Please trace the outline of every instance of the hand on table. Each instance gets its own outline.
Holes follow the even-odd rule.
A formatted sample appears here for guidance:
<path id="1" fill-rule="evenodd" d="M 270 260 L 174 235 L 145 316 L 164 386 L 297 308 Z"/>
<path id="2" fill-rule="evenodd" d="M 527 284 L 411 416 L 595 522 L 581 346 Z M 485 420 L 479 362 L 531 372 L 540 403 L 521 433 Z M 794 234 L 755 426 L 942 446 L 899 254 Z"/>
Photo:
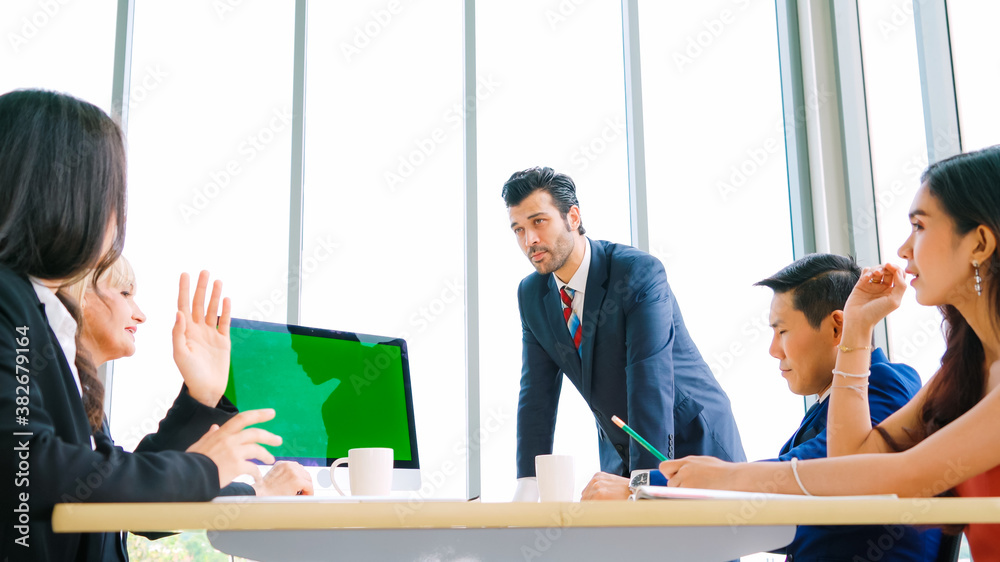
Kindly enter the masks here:
<path id="1" fill-rule="evenodd" d="M 680 459 L 664 461 L 660 464 L 659 468 L 668 481 L 668 486 L 673 487 L 698 488 L 724 490 L 737 490 L 741 488 L 733 488 L 737 464 L 728 462 L 709 456 L 688 456 Z"/>
<path id="2" fill-rule="evenodd" d="M 247 426 L 268 421 L 275 417 L 274 409 L 261 409 L 241 412 L 221 426 L 212 425 L 208 432 L 188 448 L 187 452 L 203 454 L 212 460 L 218 468 L 220 488 L 226 486 L 241 474 L 248 474 L 258 481 L 262 480 L 258 466 L 249 460 L 255 459 L 267 464 L 273 464 L 276 460 L 261 444 L 279 446 L 282 442 L 281 437 L 260 428 L 247 428 Z"/>
<path id="3" fill-rule="evenodd" d="M 311 476 L 299 463 L 290 461 L 278 461 L 267 473 L 263 478 L 254 482 L 253 487 L 257 496 L 280 496 L 313 495 L 313 485 Z"/>
<path id="4" fill-rule="evenodd" d="M 595 474 L 583 491 L 581 499 L 585 501 L 590 500 L 626 500 L 631 494 L 629 487 L 630 479 L 624 477 L 601 472 Z"/>
<path id="5" fill-rule="evenodd" d="M 222 299 L 222 314 L 218 316 L 219 305 L 222 291 L 222 283 L 219 279 L 214 282 L 207 310 L 204 304 L 209 276 L 208 271 L 201 271 L 192 301 L 189 297 L 190 280 L 186 272 L 180 278 L 177 315 L 173 332 L 173 357 L 191 396 L 203 404 L 213 408 L 217 405 L 227 387 L 231 344 L 229 335 L 231 303 L 229 298 Z"/>
<path id="6" fill-rule="evenodd" d="M 517 485 L 512 502 L 522 502 L 533 503 L 539 501 L 539 495 L 536 477 L 522 477 L 517 480 Z"/>

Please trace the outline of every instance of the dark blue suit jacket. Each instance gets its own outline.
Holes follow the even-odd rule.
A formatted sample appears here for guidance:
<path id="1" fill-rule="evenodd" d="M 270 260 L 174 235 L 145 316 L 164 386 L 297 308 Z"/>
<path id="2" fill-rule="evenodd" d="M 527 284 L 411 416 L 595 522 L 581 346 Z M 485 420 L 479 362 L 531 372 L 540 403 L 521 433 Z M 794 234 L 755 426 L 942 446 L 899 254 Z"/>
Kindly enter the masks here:
<path id="1" fill-rule="evenodd" d="M 938 529 L 919 531 L 913 527 L 898 525 L 875 526 L 799 526 L 793 542 L 781 551 L 792 556 L 793 561 L 830 561 L 877 560 L 883 562 L 935 560 L 941 535 Z M 889 363 L 881 349 L 876 349 L 871 356 L 871 375 L 869 379 L 869 402 L 871 421 L 874 426 L 907 403 L 921 387 L 920 377 L 907 365 Z M 782 448 L 779 458 L 770 460 L 787 461 L 794 457 L 802 460 L 827 457 L 827 435 L 826 430 L 829 399 L 810 408 L 795 434 Z"/>
<path id="2" fill-rule="evenodd" d="M 670 459 L 696 454 L 711 455 L 729 461 L 744 461 L 745 456 L 728 398 L 715 379 L 687 331 L 659 259 L 629 246 L 602 241 L 591 241 L 591 260 L 585 293 L 581 353 L 575 349 L 563 316 L 557 284 L 552 275 L 530 274 L 519 284 L 518 295 L 523 334 L 522 370 L 517 423 L 517 477 L 535 476 L 534 456 L 551 453 L 557 409 L 563 374 L 574 384 L 593 411 L 597 422 L 602 471 L 622 475 L 633 469 L 658 467 L 659 461 L 610 421 L 616 414 Z"/>

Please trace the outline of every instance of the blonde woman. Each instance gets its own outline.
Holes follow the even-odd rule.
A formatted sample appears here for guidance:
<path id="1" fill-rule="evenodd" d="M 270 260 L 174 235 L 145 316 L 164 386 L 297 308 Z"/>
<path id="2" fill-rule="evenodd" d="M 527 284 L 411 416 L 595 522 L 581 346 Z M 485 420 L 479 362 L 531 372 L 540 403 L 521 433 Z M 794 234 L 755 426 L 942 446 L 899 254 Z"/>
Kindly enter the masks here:
<path id="1" fill-rule="evenodd" d="M 137 287 L 134 271 L 127 259 L 121 255 L 98 279 L 95 287 L 90 276 L 66 289 L 70 294 L 79 299 L 84 317 L 80 332 L 81 347 L 88 352 L 96 367 L 113 360 L 132 356 L 136 349 L 136 334 L 139 326 L 147 319 L 135 299 Z M 183 371 L 184 385 L 173 407 L 161 424 L 158 433 L 146 437 L 146 441 L 182 448 L 188 440 L 196 440 L 207 431 L 212 423 L 223 423 L 238 411 L 222 394 L 226 387 L 228 371 L 218 370 L 194 377 L 190 371 Z M 311 478 L 302 466 L 294 462 L 281 461 L 261 479 L 256 480 L 253 485 L 233 483 L 223 489 L 220 495 L 311 495 L 313 491 Z"/>

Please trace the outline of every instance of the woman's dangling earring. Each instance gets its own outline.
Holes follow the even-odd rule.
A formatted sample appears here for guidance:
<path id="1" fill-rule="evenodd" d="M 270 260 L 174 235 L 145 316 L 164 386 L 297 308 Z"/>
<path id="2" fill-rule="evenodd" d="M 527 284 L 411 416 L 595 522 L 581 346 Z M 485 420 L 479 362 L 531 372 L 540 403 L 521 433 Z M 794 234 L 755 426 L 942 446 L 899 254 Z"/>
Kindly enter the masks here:
<path id="1" fill-rule="evenodd" d="M 975 289 L 978 297 L 982 295 L 982 289 L 981 284 L 982 280 L 980 276 L 979 265 L 980 265 L 978 261 L 974 260 L 973 265 L 975 269 Z"/>

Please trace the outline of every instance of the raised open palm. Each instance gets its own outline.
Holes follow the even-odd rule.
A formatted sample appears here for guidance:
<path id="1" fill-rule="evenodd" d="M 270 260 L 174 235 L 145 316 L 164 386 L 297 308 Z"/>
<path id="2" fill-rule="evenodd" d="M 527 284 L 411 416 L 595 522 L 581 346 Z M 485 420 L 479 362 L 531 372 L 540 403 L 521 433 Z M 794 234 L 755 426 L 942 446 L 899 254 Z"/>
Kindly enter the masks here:
<path id="1" fill-rule="evenodd" d="M 227 384 L 230 361 L 230 318 L 231 304 L 229 298 L 222 299 L 222 313 L 218 315 L 219 306 L 222 290 L 222 282 L 218 280 L 214 282 L 207 310 L 204 303 L 209 277 L 208 271 L 201 271 L 192 300 L 189 296 L 190 282 L 188 274 L 184 272 L 180 278 L 177 316 L 172 333 L 173 341 L 173 358 L 193 398 L 210 407 L 215 407 L 225 390 Z"/>

